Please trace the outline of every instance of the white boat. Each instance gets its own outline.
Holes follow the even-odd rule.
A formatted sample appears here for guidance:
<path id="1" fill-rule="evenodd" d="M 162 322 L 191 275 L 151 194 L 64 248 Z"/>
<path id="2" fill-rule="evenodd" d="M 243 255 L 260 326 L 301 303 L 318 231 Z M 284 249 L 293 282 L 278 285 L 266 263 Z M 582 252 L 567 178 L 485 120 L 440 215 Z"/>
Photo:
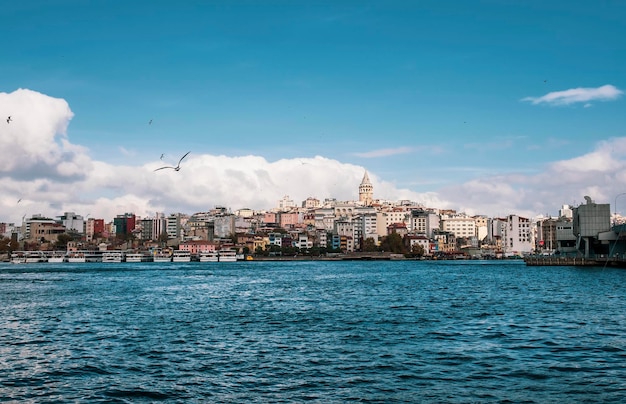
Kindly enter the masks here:
<path id="1" fill-rule="evenodd" d="M 92 251 L 76 251 L 68 253 L 67 258 L 67 262 L 74 263 L 99 262 L 102 262 L 102 255 L 96 252 Z"/>
<path id="2" fill-rule="evenodd" d="M 43 251 L 26 251 L 24 254 L 26 263 L 34 263 L 47 262 L 48 258 L 47 257 Z"/>
<path id="3" fill-rule="evenodd" d="M 85 253 L 83 252 L 75 251 L 77 252 L 71 252 L 67 254 L 67 262 L 72 263 L 85 263 L 86 261 Z"/>
<path id="4" fill-rule="evenodd" d="M 88 251 L 86 252 L 85 253 L 85 258 L 86 262 L 102 262 L 102 254 L 94 251 Z"/>
<path id="5" fill-rule="evenodd" d="M 220 250 L 219 253 L 219 262 L 233 262 L 237 261 L 237 255 L 235 250 L 227 249 L 225 250 Z"/>
<path id="6" fill-rule="evenodd" d="M 172 257 L 170 253 L 168 252 L 156 252 L 153 256 L 153 262 L 170 262 L 172 261 Z"/>
<path id="7" fill-rule="evenodd" d="M 62 251 L 57 251 L 59 252 L 53 252 L 48 258 L 48 262 L 51 263 L 61 263 L 66 262 L 66 253 Z"/>
<path id="8" fill-rule="evenodd" d="M 11 257 L 10 262 L 14 264 L 19 264 L 26 263 L 26 258 L 24 253 L 22 252 L 15 252 L 11 254 Z"/>
<path id="9" fill-rule="evenodd" d="M 146 254 L 138 252 L 132 252 L 130 253 L 126 253 L 126 262 L 133 263 L 149 262 L 152 261 L 152 257 Z"/>
<path id="10" fill-rule="evenodd" d="M 216 251 L 201 251 L 199 257 L 200 262 L 218 262 L 219 260 L 219 253 Z"/>
<path id="11" fill-rule="evenodd" d="M 190 251 L 184 250 L 174 250 L 172 257 L 172 261 L 175 262 L 191 262 L 191 255 Z"/>
<path id="12" fill-rule="evenodd" d="M 102 253 L 102 262 L 105 263 L 120 263 L 124 261 L 124 252 L 117 250 L 115 251 L 106 251 Z"/>

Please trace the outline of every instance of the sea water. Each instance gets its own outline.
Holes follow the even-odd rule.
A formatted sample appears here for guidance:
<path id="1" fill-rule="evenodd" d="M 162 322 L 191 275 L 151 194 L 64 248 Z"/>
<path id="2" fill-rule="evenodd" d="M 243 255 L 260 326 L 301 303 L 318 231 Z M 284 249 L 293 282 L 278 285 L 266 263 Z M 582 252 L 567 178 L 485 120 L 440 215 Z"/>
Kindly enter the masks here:
<path id="1" fill-rule="evenodd" d="M 0 401 L 113 403 L 166 402 L 266 403 L 301 402 L 337 403 L 342 402 L 537 402 L 626 402 L 626 271 L 617 269 L 562 267 L 527 267 L 521 261 L 408 261 L 292 262 L 93 264 L 0 264 Z"/>

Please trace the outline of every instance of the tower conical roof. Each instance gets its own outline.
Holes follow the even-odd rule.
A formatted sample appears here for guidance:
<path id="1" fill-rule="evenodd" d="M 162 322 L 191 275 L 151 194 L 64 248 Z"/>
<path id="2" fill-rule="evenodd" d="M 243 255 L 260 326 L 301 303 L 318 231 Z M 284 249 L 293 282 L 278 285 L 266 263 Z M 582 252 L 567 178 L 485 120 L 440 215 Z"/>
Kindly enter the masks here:
<path id="1" fill-rule="evenodd" d="M 361 185 L 365 185 L 366 184 L 371 185 L 371 183 L 369 179 L 367 171 L 365 171 L 364 176 L 362 180 Z"/>

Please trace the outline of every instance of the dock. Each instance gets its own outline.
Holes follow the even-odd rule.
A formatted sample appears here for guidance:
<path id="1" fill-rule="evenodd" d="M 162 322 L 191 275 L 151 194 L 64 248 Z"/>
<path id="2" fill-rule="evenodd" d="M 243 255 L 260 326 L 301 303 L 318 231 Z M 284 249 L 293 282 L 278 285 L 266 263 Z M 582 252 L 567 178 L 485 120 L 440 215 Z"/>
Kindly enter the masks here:
<path id="1" fill-rule="evenodd" d="M 527 266 L 571 266 L 594 267 L 607 267 L 626 268 L 626 260 L 619 258 L 595 258 L 573 257 L 538 256 L 531 256 L 523 258 Z"/>

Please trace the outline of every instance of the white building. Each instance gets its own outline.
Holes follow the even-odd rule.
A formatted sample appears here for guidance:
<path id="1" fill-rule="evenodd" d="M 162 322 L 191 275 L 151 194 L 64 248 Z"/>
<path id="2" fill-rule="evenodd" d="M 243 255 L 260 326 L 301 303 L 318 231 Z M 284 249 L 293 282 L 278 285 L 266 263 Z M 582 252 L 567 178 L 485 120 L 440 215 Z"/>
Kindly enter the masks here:
<path id="1" fill-rule="evenodd" d="M 430 211 L 426 211 L 422 209 L 411 210 L 410 222 L 408 227 L 410 232 L 414 234 L 423 234 L 428 237 L 432 237 L 434 231 L 440 229 L 440 219 L 439 215 L 435 213 Z"/>
<path id="2" fill-rule="evenodd" d="M 475 219 L 470 217 L 454 217 L 450 218 L 442 219 L 441 223 L 441 227 L 443 231 L 449 232 L 454 234 L 456 238 L 464 238 L 468 239 L 477 237 L 477 232 Z"/>
<path id="3" fill-rule="evenodd" d="M 532 238 L 531 220 L 517 215 L 508 215 L 504 228 L 503 243 L 502 248 L 505 255 L 517 255 L 525 253 L 529 253 L 533 250 L 534 242 Z"/>
<path id="4" fill-rule="evenodd" d="M 81 234 L 85 232 L 85 220 L 81 215 L 77 215 L 73 212 L 65 212 L 63 216 L 59 216 L 59 221 L 64 225 L 67 230 L 73 230 Z"/>

